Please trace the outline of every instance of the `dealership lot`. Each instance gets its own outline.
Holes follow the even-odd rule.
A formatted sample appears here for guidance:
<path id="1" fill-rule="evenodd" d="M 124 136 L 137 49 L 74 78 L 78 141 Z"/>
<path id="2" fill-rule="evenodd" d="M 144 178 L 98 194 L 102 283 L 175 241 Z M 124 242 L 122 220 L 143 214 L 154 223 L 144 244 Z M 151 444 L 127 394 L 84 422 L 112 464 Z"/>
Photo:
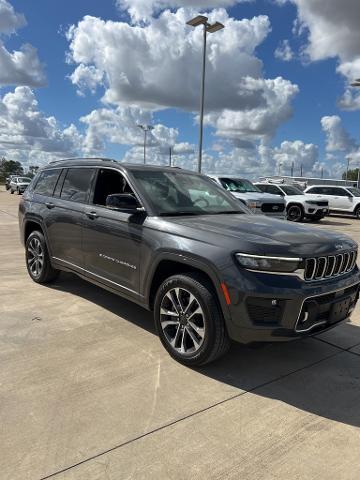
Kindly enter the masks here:
<path id="1" fill-rule="evenodd" d="M 194 370 L 183 367 L 169 358 L 155 334 L 151 314 L 134 305 L 68 274 L 63 274 L 52 286 L 39 286 L 30 280 L 25 270 L 23 249 L 18 239 L 17 212 L 19 197 L 8 194 L 2 186 L 0 193 L 1 284 L 0 293 L 0 442 L 1 446 L 0 467 L 1 479 L 117 479 L 182 478 L 301 479 L 326 478 L 357 479 L 360 445 L 360 307 L 355 311 L 351 322 L 318 337 L 298 342 L 253 349 L 235 345 L 228 355 L 213 365 Z M 360 242 L 360 221 L 352 218 L 330 217 L 315 227 L 344 231 Z"/>

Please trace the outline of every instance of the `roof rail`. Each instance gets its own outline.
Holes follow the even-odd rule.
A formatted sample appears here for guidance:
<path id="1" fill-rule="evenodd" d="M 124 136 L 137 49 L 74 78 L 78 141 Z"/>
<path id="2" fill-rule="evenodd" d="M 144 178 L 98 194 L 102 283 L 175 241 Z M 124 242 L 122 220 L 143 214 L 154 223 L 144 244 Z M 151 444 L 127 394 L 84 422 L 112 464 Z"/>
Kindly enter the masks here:
<path id="1" fill-rule="evenodd" d="M 73 158 L 70 158 L 57 160 L 53 160 L 47 163 L 50 165 L 51 164 L 56 164 L 62 162 L 77 160 L 94 160 L 108 162 L 113 162 L 117 163 L 117 160 L 105 158 L 93 157 L 77 157 Z"/>

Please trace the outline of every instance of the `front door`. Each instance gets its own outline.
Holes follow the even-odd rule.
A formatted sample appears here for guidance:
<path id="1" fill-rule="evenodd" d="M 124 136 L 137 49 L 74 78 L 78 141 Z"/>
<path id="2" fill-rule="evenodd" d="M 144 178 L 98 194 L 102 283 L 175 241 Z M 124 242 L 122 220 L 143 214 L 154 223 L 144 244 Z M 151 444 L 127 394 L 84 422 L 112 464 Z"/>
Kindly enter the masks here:
<path id="1" fill-rule="evenodd" d="M 83 246 L 85 269 L 99 281 L 104 282 L 115 288 L 122 290 L 130 294 L 139 293 L 139 274 L 140 252 L 142 237 L 142 225 L 136 216 L 111 209 L 106 207 L 106 197 L 111 194 L 120 193 L 131 193 L 122 174 L 114 169 L 101 168 L 98 172 L 93 196 L 84 213 L 83 224 Z"/>

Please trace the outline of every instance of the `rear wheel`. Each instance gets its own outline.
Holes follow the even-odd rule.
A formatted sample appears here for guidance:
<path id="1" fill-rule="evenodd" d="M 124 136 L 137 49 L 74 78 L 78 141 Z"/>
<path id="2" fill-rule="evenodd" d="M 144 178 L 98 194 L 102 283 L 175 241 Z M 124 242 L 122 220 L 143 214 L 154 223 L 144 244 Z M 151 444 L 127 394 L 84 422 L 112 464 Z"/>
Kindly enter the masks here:
<path id="1" fill-rule="evenodd" d="M 37 283 L 48 283 L 55 279 L 58 275 L 59 271 L 53 268 L 51 264 L 45 239 L 43 235 L 40 231 L 35 231 L 31 233 L 26 241 L 26 264 L 28 272 L 33 281 Z"/>
<path id="2" fill-rule="evenodd" d="M 12 188 L 10 190 L 11 195 L 12 194 L 14 194 L 14 192 Z"/>
<path id="3" fill-rule="evenodd" d="M 226 353 L 230 344 L 223 317 L 213 290 L 206 278 L 200 274 L 189 273 L 170 277 L 160 287 L 156 296 L 154 312 L 155 322 L 161 342 L 172 357 L 184 364 L 190 366 L 202 365 L 213 361 Z"/>
<path id="4" fill-rule="evenodd" d="M 356 217 L 359 219 L 360 219 L 360 205 L 356 207 L 355 212 L 354 212 Z"/>
<path id="5" fill-rule="evenodd" d="M 304 213 L 303 209 L 301 205 L 290 205 L 287 210 L 287 220 L 295 222 L 300 222 L 302 221 L 304 217 Z"/>

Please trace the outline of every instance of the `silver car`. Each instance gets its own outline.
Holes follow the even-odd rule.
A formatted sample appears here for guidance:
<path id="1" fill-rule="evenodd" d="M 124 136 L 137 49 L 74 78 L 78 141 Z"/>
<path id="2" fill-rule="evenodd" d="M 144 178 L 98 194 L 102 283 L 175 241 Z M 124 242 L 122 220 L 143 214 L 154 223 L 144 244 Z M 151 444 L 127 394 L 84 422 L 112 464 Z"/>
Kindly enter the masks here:
<path id="1" fill-rule="evenodd" d="M 259 188 L 252 184 L 249 180 L 241 178 L 225 176 L 219 176 L 209 175 L 214 181 L 232 194 L 249 208 L 252 212 L 278 218 L 285 218 L 285 213 L 286 205 L 284 199 L 276 195 L 263 193 Z"/>

